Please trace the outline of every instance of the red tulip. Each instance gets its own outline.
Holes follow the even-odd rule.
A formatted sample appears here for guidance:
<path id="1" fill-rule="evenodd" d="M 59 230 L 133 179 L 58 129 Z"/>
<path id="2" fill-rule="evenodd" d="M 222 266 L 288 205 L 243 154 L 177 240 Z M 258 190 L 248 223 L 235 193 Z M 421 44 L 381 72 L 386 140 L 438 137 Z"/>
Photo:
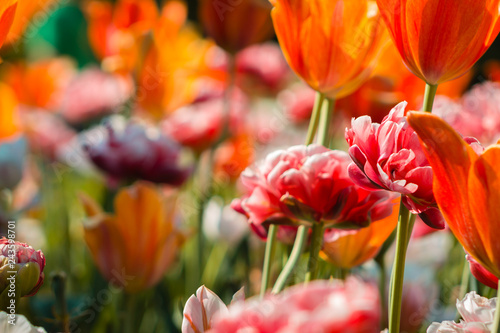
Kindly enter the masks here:
<path id="1" fill-rule="evenodd" d="M 434 115 L 417 112 L 411 112 L 408 117 L 408 121 L 418 135 L 422 143 L 422 147 L 434 172 L 433 191 L 438 205 L 451 230 L 466 251 L 482 266 L 497 277 L 500 277 L 500 244 L 498 240 L 498 221 L 500 221 L 500 211 L 498 203 L 500 199 L 500 187 L 498 165 L 500 165 L 500 145 L 494 145 L 482 152 L 475 150 L 450 126 L 443 120 Z"/>
<path id="2" fill-rule="evenodd" d="M 3 0 L 0 4 L 0 48 L 4 44 L 10 29 L 13 23 L 18 3 L 18 0 Z"/>
<path id="3" fill-rule="evenodd" d="M 473 258 L 469 255 L 467 255 L 466 258 L 469 263 L 470 268 L 471 272 L 476 279 L 483 284 L 489 287 L 494 289 L 498 289 L 498 285 L 499 279 L 494 275 L 482 266 Z"/>
<path id="4" fill-rule="evenodd" d="M 380 11 L 386 23 L 392 38 L 406 66 L 417 76 L 429 84 L 436 85 L 457 78 L 466 73 L 485 52 L 493 42 L 500 31 L 499 10 L 500 0 L 463 0 L 459 1 L 453 0 L 377 0 Z"/>

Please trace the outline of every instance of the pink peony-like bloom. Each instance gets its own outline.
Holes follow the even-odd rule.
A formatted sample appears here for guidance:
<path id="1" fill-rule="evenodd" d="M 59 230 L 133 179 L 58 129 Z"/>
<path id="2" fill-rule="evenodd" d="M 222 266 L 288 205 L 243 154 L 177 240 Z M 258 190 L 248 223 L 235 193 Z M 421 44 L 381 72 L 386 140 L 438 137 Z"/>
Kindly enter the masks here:
<path id="1" fill-rule="evenodd" d="M 0 241 L 0 284 L 2 287 L 0 290 L 0 308 L 5 311 L 6 306 L 10 304 L 9 287 L 11 282 L 8 278 L 15 276 L 16 289 L 15 298 L 27 297 L 35 295 L 43 284 L 44 278 L 45 257 L 41 251 L 36 251 L 30 246 L 24 243 L 14 241 L 3 237 Z"/>
<path id="2" fill-rule="evenodd" d="M 138 179 L 178 186 L 182 185 L 187 179 L 191 173 L 191 168 L 180 165 L 181 147 L 174 141 L 163 135 L 156 128 L 149 128 L 133 122 L 125 123 L 114 122 L 106 125 L 107 132 L 99 142 L 86 143 L 84 147 L 89 157 L 96 166 L 107 173 L 111 177 L 115 179 Z"/>
<path id="3" fill-rule="evenodd" d="M 498 289 L 499 279 L 495 275 L 490 272 L 479 263 L 471 256 L 467 253 L 466 258 L 469 263 L 470 270 L 473 275 L 478 281 L 487 286 L 493 289 Z"/>
<path id="4" fill-rule="evenodd" d="M 241 332 L 264 333 L 270 332 L 283 333 L 315 332 L 332 333 L 379 333 L 380 306 L 377 288 L 354 278 L 349 278 L 346 282 L 317 280 L 305 285 L 300 285 L 289 288 L 279 295 L 267 295 L 263 300 L 253 299 L 231 305 L 226 313 L 221 313 L 214 319 L 210 333 L 228 333 Z"/>
<path id="5" fill-rule="evenodd" d="M 350 161 L 349 156 L 345 152 L 328 149 L 319 145 L 304 146 L 292 146 L 286 150 L 279 150 L 270 154 L 263 160 L 248 168 L 241 174 L 240 179 L 247 192 L 243 198 L 233 200 L 232 207 L 236 210 L 246 215 L 254 228 L 262 231 L 268 224 L 283 224 L 295 226 L 316 223 L 324 223 L 325 227 L 357 228 L 367 226 L 372 220 L 376 220 L 386 217 L 392 212 L 391 195 L 385 191 L 371 191 L 365 190 L 354 184 L 349 177 L 347 167 Z"/>
<path id="6" fill-rule="evenodd" d="M 374 190 L 384 189 L 390 191 L 401 193 L 404 205 L 414 214 L 418 214 L 426 224 L 437 229 L 444 229 L 445 222 L 437 206 L 432 189 L 433 172 L 420 145 L 417 135 L 407 122 L 405 115 L 406 102 L 402 102 L 393 108 L 380 124 L 372 122 L 370 116 L 363 116 L 352 120 L 352 129 L 346 129 L 345 137 L 350 147 L 349 154 L 354 162 L 349 165 L 349 175 L 354 182 L 364 188 Z"/>
<path id="7" fill-rule="evenodd" d="M 463 319 L 458 323 L 451 321 L 447 321 L 440 323 L 432 323 L 430 327 L 428 328 L 427 333 L 490 333 L 493 325 L 494 313 L 495 313 L 497 298 L 488 299 L 477 295 L 475 291 L 468 293 L 463 300 L 457 300 L 457 309 Z"/>
<path id="8" fill-rule="evenodd" d="M 122 105 L 132 94 L 133 90 L 130 82 L 124 77 L 107 73 L 95 68 L 85 70 L 71 81 L 63 92 L 60 108 L 62 116 L 71 124 L 78 124 L 111 114 L 118 111 L 118 107 Z"/>

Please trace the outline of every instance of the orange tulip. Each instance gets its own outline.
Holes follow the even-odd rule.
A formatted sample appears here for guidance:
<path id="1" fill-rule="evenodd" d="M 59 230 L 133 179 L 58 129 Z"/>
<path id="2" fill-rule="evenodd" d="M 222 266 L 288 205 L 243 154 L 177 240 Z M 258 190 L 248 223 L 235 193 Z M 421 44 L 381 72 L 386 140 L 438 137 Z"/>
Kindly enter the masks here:
<path id="1" fill-rule="evenodd" d="M 485 52 L 490 46 L 500 31 L 499 10 L 500 0 L 377 0 L 380 11 L 389 29 L 392 38 L 398 49 L 403 60 L 412 73 L 431 85 L 437 85 L 456 78 L 466 73 Z"/>
<path id="2" fill-rule="evenodd" d="M 208 35 L 215 40 L 216 43 L 230 53 L 235 53 L 250 45 L 263 42 L 272 36 L 273 30 L 271 20 L 269 16 L 271 8 L 267 0 L 201 0 L 200 5 L 200 19 Z"/>
<path id="3" fill-rule="evenodd" d="M 101 59 L 105 60 L 104 65 L 107 69 L 118 72 L 127 72 L 132 70 L 139 60 L 140 56 L 141 41 L 144 34 L 151 30 L 156 23 L 159 15 L 157 6 L 154 0 L 120 0 L 113 6 L 111 3 L 98 0 L 91 0 L 86 3 L 84 10 L 88 21 L 88 32 L 90 44 L 97 56 Z"/>
<path id="4" fill-rule="evenodd" d="M 147 183 L 139 182 L 130 187 L 122 189 L 115 198 L 115 215 L 109 215 L 101 211 L 100 207 L 90 198 L 82 195 L 81 200 L 89 218 L 84 225 L 84 237 L 96 264 L 100 271 L 107 280 L 131 293 L 147 289 L 155 285 L 161 278 L 169 267 L 173 264 L 179 248 L 183 242 L 184 238 L 182 234 L 175 226 L 176 201 L 173 197 L 167 199 L 152 185 Z"/>
<path id="5" fill-rule="evenodd" d="M 324 243 L 320 256 L 325 260 L 340 268 L 349 269 L 361 265 L 376 256 L 384 243 L 395 229 L 397 225 L 399 212 L 399 206 L 398 201 L 395 201 L 391 215 L 381 220 L 373 222 L 367 227 L 352 231 L 338 230 L 327 231 L 325 234 Z"/>
<path id="6" fill-rule="evenodd" d="M 15 92 L 20 104 L 35 108 L 39 108 L 53 111 L 57 109 L 60 103 L 60 98 L 63 90 L 75 73 L 75 65 L 69 58 L 52 58 L 54 59 L 45 60 L 29 64 L 21 63 L 6 67 L 5 75 L 3 81 L 11 87 Z"/>
<path id="7" fill-rule="evenodd" d="M 410 124 L 418 135 L 429 162 L 433 169 L 434 177 L 433 190 L 436 201 L 443 215 L 451 230 L 466 251 L 485 268 L 496 276 L 500 278 L 500 241 L 499 243 L 500 210 L 499 206 L 500 198 L 500 145 L 493 145 L 479 155 L 461 137 L 453 128 L 437 116 L 418 112 L 410 112 L 408 118 Z"/>
<path id="8" fill-rule="evenodd" d="M 365 115 L 369 115 L 374 122 L 381 122 L 386 115 L 388 110 L 401 101 L 405 100 L 409 103 L 407 109 L 414 110 L 420 109 L 423 99 L 425 83 L 409 71 L 402 61 L 398 51 L 394 44 L 390 43 L 382 52 L 369 80 L 362 85 L 356 92 L 342 99 L 337 102 L 337 109 L 341 111 L 349 121 L 352 117 L 356 118 Z M 473 76 L 473 71 L 469 71 L 468 73 L 455 80 L 449 81 L 439 86 L 437 90 L 437 95 L 444 95 L 454 99 L 460 98 L 467 88 Z"/>
<path id="9" fill-rule="evenodd" d="M 0 145 L 3 140 L 9 139 L 13 136 L 19 132 L 18 126 L 16 122 L 17 103 L 17 99 L 14 93 L 10 87 L 0 82 Z"/>
<path id="10" fill-rule="evenodd" d="M 319 0 L 302 1 L 296 0 L 272 0 L 273 5 L 272 16 L 277 36 L 287 61 L 293 70 L 314 89 L 324 94 L 328 97 L 336 99 L 348 95 L 358 88 L 370 75 L 375 60 L 382 46 L 386 41 L 384 29 L 374 1 L 366 0 L 349 1 L 341 0 L 331 0 L 327 1 Z"/>
<path id="11" fill-rule="evenodd" d="M 17 7 L 18 1 L 16 0 L 4 0 L 0 2 L 0 47 L 2 46 L 6 39 L 8 35 L 10 29 L 13 23 Z"/>
<path id="12" fill-rule="evenodd" d="M 22 1 L 18 1 L 16 12 L 12 26 L 7 36 L 6 43 L 12 44 L 22 38 L 24 33 L 26 32 L 26 37 L 32 37 L 32 32 L 26 30 L 32 21 L 35 22 L 35 25 L 40 26 L 41 22 L 47 20 L 49 15 L 55 11 L 60 5 L 59 1 L 55 0 L 36 0 L 28 1 L 24 0 Z M 9 4 L 9 0 L 5 1 Z"/>
<path id="13" fill-rule="evenodd" d="M 186 5 L 180 1 L 169 1 L 163 7 L 161 16 L 153 30 L 153 42 L 145 57 L 143 67 L 139 70 L 138 87 L 138 102 L 142 109 L 155 119 L 160 119 L 169 113 L 193 101 L 196 94 L 196 89 L 194 82 L 201 74 L 207 66 L 205 56 L 209 49 L 213 47 L 213 43 L 203 39 L 194 28 L 186 24 L 187 14 Z"/>

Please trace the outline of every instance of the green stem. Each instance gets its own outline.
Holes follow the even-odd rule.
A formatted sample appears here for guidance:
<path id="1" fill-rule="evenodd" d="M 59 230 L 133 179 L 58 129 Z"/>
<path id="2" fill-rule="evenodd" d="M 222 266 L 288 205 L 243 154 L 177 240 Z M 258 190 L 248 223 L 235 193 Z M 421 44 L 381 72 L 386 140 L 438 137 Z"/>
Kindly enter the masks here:
<path id="1" fill-rule="evenodd" d="M 314 222 L 312 228 L 312 233 L 310 247 L 310 251 L 308 265 L 308 270 L 305 277 L 305 281 L 306 283 L 313 280 L 317 279 L 318 264 L 319 256 L 319 252 L 321 248 L 323 239 L 323 223 Z"/>
<path id="2" fill-rule="evenodd" d="M 438 86 L 439 85 L 434 85 L 426 84 L 423 106 L 423 111 L 430 112 L 432 112 L 433 105 L 437 90 Z"/>
<path id="3" fill-rule="evenodd" d="M 125 294 L 125 302 L 126 310 L 123 330 L 122 331 L 126 333 L 133 333 L 137 332 L 140 324 L 139 322 L 137 305 L 138 301 L 136 294 Z"/>
<path id="4" fill-rule="evenodd" d="M 278 227 L 272 223 L 269 228 L 265 251 L 262 276 L 260 293 L 260 297 L 263 298 L 265 294 L 269 284 L 270 275 L 272 260 L 274 249 L 275 241 Z"/>
<path id="5" fill-rule="evenodd" d="M 385 313 L 386 307 L 387 306 L 386 301 L 386 278 L 387 280 L 386 267 L 385 260 L 384 256 L 382 256 L 377 258 L 376 262 L 379 268 L 379 289 L 381 304 L 382 313 Z M 382 329 L 387 327 L 387 320 L 385 316 L 383 316 L 381 325 Z"/>
<path id="6" fill-rule="evenodd" d="M 399 333 L 402 299 L 403 284 L 406 254 L 409 236 L 407 236 L 411 233 L 410 226 L 410 213 L 401 200 L 397 230 L 396 247 L 396 254 L 395 254 L 393 270 L 391 278 L 391 289 L 389 309 L 389 333 Z"/>
<path id="7" fill-rule="evenodd" d="M 318 139 L 318 143 L 328 148 L 330 144 L 330 137 L 329 133 L 331 120 L 334 112 L 335 102 L 333 99 L 328 98 L 326 99 L 327 103 L 322 107 L 321 111 L 319 129 Z"/>
<path id="8" fill-rule="evenodd" d="M 307 239 L 309 228 L 305 226 L 300 226 L 298 229 L 295 241 L 291 252 L 287 262 L 284 267 L 277 279 L 272 291 L 273 294 L 277 294 L 283 290 L 299 259 L 302 253 Z"/>
<path id="9" fill-rule="evenodd" d="M 465 255 L 464 258 L 464 262 L 460 288 L 459 292 L 458 299 L 462 300 L 468 291 L 469 290 L 470 278 L 470 273 L 469 266 Z M 457 310 L 457 313 L 455 319 L 456 321 L 460 321 L 461 315 Z"/>
<path id="10" fill-rule="evenodd" d="M 491 332 L 496 333 L 500 333 L 500 279 L 499 282 L 498 288 L 497 295 L 496 309 L 493 324 L 493 328 Z"/>
<path id="11" fill-rule="evenodd" d="M 316 97 L 313 110 L 311 117 L 309 126 L 305 145 L 310 145 L 314 140 L 314 138 L 316 134 L 319 122 L 319 118 L 321 111 L 323 103 L 324 103 L 325 97 L 324 95 L 318 92 L 316 96 Z"/>

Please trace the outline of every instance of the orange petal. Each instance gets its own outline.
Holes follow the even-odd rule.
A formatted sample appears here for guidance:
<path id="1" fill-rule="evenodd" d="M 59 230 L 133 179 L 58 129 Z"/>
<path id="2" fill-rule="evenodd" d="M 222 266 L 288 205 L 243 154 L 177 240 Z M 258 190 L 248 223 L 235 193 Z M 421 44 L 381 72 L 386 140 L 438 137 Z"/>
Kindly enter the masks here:
<path id="1" fill-rule="evenodd" d="M 483 243 L 486 249 L 488 256 L 487 258 L 476 257 L 475 253 L 470 254 L 490 271 L 500 278 L 500 243 L 498 240 L 498 230 L 500 230 L 500 183 L 498 166 L 500 165 L 500 146 L 496 145 L 489 148 L 480 156 L 474 164 L 469 174 L 469 200 L 470 208 L 475 220 L 479 222 L 476 226 L 479 233 L 483 238 Z"/>
<path id="2" fill-rule="evenodd" d="M 434 175 L 433 190 L 436 201 L 453 233 L 468 252 L 476 258 L 486 258 L 487 254 L 473 216 L 469 206 L 468 184 L 469 172 L 473 163 L 477 160 L 478 156 L 453 128 L 437 116 L 421 112 L 409 112 L 408 121 L 418 135 L 428 160 L 433 169 Z"/>
<path id="3" fill-rule="evenodd" d="M 2 46 L 6 39 L 9 31 L 14 21 L 18 0 L 2 0 L 0 3 L 0 47 Z"/>

